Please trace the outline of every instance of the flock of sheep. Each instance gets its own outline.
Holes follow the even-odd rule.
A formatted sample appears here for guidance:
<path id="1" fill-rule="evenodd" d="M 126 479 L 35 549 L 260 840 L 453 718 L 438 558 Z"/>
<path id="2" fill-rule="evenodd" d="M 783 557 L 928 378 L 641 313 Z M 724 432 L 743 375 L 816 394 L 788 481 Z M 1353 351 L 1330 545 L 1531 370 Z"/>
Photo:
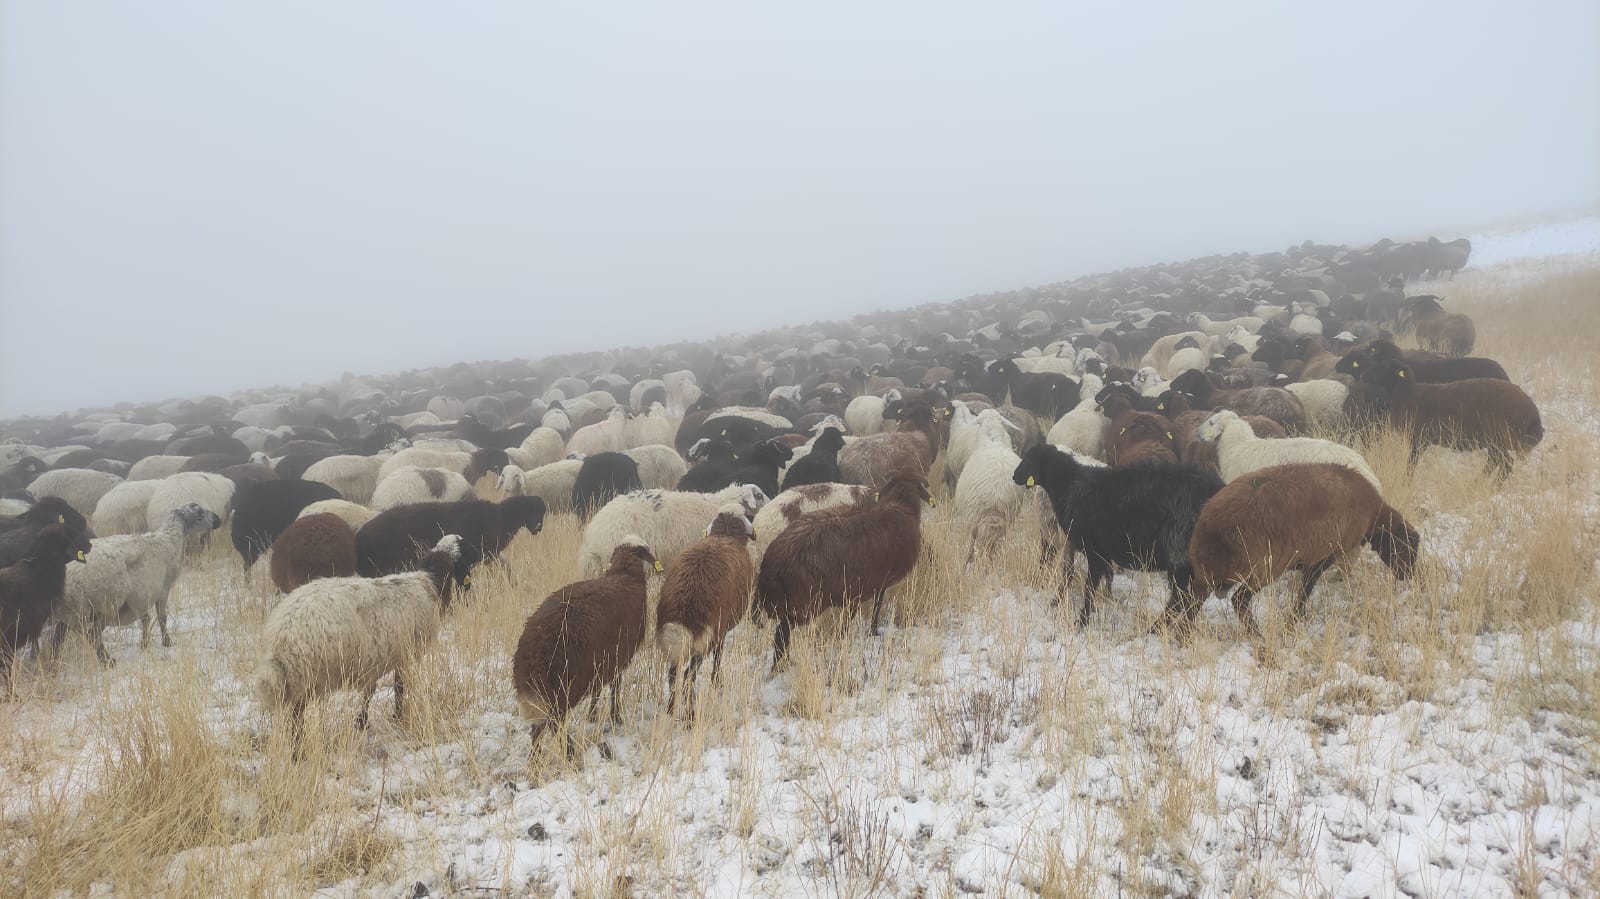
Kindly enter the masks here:
<path id="1" fill-rule="evenodd" d="M 87 638 L 106 662 L 102 629 L 156 619 L 166 645 L 166 599 L 193 543 L 225 522 L 246 570 L 265 555 L 281 598 L 265 622 L 256 688 L 266 707 L 288 709 L 296 736 L 306 702 L 341 688 L 363 691 L 360 725 L 379 680 L 392 672 L 397 715 L 409 664 L 435 640 L 449 609 L 522 530 L 537 536 L 549 514 L 583 521 L 578 580 L 547 597 L 528 618 L 512 659 L 514 690 L 536 742 L 577 704 L 616 687 L 640 647 L 650 640 L 669 661 L 668 702 L 693 714 L 696 672 L 709 655 L 715 680 L 726 635 L 746 620 L 773 620 L 773 669 L 782 664 L 792 632 L 830 608 L 863 608 L 879 628 L 886 593 L 921 563 L 936 464 L 973 561 L 989 556 L 1019 522 L 1037 526 L 1067 594 L 1081 553 L 1088 569 L 1079 620 L 1086 625 L 1117 569 L 1165 573 L 1170 599 L 1158 626 L 1186 630 L 1204 599 L 1229 592 L 1244 626 L 1254 630 L 1251 597 L 1290 570 L 1300 571 L 1299 610 L 1324 572 L 1366 544 L 1401 579 L 1416 566 L 1419 534 L 1383 497 L 1383 484 L 1347 436 L 1388 425 L 1410 438 L 1413 464 L 1426 446 L 1485 452 L 1488 469 L 1502 477 L 1543 438 L 1538 408 L 1494 360 L 1472 357 L 1474 324 L 1430 295 L 1407 295 L 1407 278 L 1461 269 L 1471 245 L 1433 241 L 1355 249 L 1306 243 L 1282 253 L 1214 257 L 1095 276 L 1045 288 L 653 350 L 454 367 L 303 389 L 142 405 L 4 425 L 0 458 L 0 677 L 28 643 L 48 658 L 71 630 Z M 654 634 L 648 632 L 650 582 L 660 575 Z M 493 477 L 500 501 L 478 498 Z M 1420 349 L 1400 348 L 1395 336 L 1412 334 Z"/>

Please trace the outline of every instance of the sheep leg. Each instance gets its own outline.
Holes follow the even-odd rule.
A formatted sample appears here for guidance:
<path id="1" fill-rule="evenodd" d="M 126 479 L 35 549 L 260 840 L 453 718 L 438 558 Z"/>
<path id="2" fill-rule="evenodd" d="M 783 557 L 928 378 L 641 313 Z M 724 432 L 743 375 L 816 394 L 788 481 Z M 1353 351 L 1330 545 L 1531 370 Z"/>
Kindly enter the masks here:
<path id="1" fill-rule="evenodd" d="M 403 672 L 397 669 L 394 675 L 394 718 L 398 720 L 402 717 L 402 706 L 405 693 L 405 688 L 403 676 Z"/>
<path id="2" fill-rule="evenodd" d="M 872 634 L 875 636 L 882 636 L 883 632 L 880 625 L 880 616 L 884 598 L 886 592 L 886 588 L 880 588 L 875 597 L 872 618 Z"/>
<path id="3" fill-rule="evenodd" d="M 1510 453 L 1502 448 L 1492 447 L 1488 450 L 1487 472 L 1498 481 L 1502 481 L 1511 475 L 1513 463 Z"/>
<path id="4" fill-rule="evenodd" d="M 669 664 L 667 668 L 668 705 L 667 710 L 670 716 L 673 713 L 677 697 L 678 664 Z"/>
<path id="5" fill-rule="evenodd" d="M 620 692 L 621 678 L 620 670 L 610 684 L 610 717 L 611 723 L 615 726 L 620 726 L 622 722 L 619 707 L 619 701 L 618 697 Z"/>
<path id="6" fill-rule="evenodd" d="M 104 667 L 115 667 L 115 662 L 103 644 L 103 634 L 104 624 L 98 621 L 93 623 L 94 637 L 94 647 L 97 657 Z"/>
<path id="7" fill-rule="evenodd" d="M 1090 555 L 1089 560 L 1089 575 L 1084 597 L 1084 603 L 1078 617 L 1078 625 L 1081 629 L 1087 626 L 1094 609 L 1098 592 L 1103 582 L 1108 590 L 1112 572 L 1109 564 Z"/>
<path id="8" fill-rule="evenodd" d="M 771 671 L 775 672 L 786 654 L 791 635 L 791 626 L 787 619 L 780 619 L 776 622 L 774 638 L 774 656 Z"/>
<path id="9" fill-rule="evenodd" d="M 1332 565 L 1334 561 L 1332 557 L 1314 564 L 1302 570 L 1301 588 L 1294 609 L 1295 620 L 1303 620 L 1306 616 L 1309 597 L 1321 577 Z"/>
<path id="10" fill-rule="evenodd" d="M 65 621 L 57 621 L 49 650 L 48 660 L 52 663 L 59 661 L 61 654 L 61 649 L 64 642 L 67 630 L 67 625 Z"/>
<path id="11" fill-rule="evenodd" d="M 1196 601 L 1191 588 L 1192 575 L 1185 572 L 1174 572 L 1169 575 L 1170 592 L 1169 601 L 1165 612 L 1163 623 L 1177 628 L 1187 632 L 1197 614 L 1200 603 Z"/>
<path id="12" fill-rule="evenodd" d="M 688 664 L 684 679 L 684 685 L 686 690 L 685 707 L 687 720 L 693 721 L 695 717 L 695 706 L 697 675 L 700 666 L 703 660 L 703 656 L 695 656 Z"/>
<path id="13" fill-rule="evenodd" d="M 1241 583 L 1232 594 L 1231 601 L 1236 613 L 1249 632 L 1255 636 L 1260 636 L 1260 629 L 1252 614 L 1252 601 L 1255 590 Z"/>
<path id="14" fill-rule="evenodd" d="M 356 718 L 356 727 L 361 730 L 366 730 L 368 726 L 368 711 L 370 703 L 376 691 L 376 680 L 366 687 L 363 693 L 360 710 Z"/>
<path id="15" fill-rule="evenodd" d="M 147 612 L 141 616 L 139 620 L 141 632 L 140 643 L 140 649 L 145 650 L 148 648 L 150 639 L 150 614 Z"/>
<path id="16" fill-rule="evenodd" d="M 290 727 L 293 755 L 296 760 L 302 758 L 304 734 L 304 719 L 305 700 L 301 699 L 292 704 L 290 708 Z"/>
<path id="17" fill-rule="evenodd" d="M 168 631 L 167 618 L 167 599 L 164 595 L 156 602 L 156 618 L 162 640 L 163 647 L 171 647 L 173 644 Z"/>

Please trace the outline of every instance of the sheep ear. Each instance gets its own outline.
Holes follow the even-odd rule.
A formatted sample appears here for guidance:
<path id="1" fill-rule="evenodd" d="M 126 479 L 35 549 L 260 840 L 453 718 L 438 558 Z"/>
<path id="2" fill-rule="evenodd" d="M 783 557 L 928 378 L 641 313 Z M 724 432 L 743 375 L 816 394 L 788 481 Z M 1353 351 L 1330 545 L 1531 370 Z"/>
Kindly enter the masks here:
<path id="1" fill-rule="evenodd" d="M 65 524 L 64 515 L 58 515 L 58 524 Z"/>

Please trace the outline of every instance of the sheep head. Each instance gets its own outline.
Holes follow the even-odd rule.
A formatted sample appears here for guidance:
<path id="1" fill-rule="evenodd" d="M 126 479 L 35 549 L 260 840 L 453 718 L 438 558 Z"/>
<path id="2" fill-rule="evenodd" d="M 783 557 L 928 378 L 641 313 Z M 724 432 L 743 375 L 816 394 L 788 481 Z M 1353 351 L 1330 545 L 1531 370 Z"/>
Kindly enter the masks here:
<path id="1" fill-rule="evenodd" d="M 618 574 L 626 572 L 641 563 L 645 565 L 644 571 L 647 575 L 652 568 L 655 572 L 661 572 L 664 568 L 644 540 L 637 535 L 629 534 L 614 549 L 611 560 L 610 573 Z"/>
<path id="2" fill-rule="evenodd" d="M 1219 440 L 1229 425 L 1234 422 L 1243 422 L 1236 413 L 1228 410 L 1220 410 L 1215 412 L 1202 422 L 1195 432 L 1195 437 L 1203 442 L 1214 443 Z"/>

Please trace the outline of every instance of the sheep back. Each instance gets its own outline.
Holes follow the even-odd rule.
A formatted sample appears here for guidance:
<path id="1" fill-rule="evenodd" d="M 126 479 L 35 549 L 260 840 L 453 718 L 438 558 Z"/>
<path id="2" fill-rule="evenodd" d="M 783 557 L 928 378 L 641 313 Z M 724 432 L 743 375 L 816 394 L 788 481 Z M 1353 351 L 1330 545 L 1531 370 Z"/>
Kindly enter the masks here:
<path id="1" fill-rule="evenodd" d="M 298 518 L 281 532 L 271 547 L 270 572 L 272 580 L 280 592 L 289 593 L 310 582 L 321 578 L 348 577 L 356 575 L 356 534 L 345 520 L 332 513 L 315 513 Z"/>

